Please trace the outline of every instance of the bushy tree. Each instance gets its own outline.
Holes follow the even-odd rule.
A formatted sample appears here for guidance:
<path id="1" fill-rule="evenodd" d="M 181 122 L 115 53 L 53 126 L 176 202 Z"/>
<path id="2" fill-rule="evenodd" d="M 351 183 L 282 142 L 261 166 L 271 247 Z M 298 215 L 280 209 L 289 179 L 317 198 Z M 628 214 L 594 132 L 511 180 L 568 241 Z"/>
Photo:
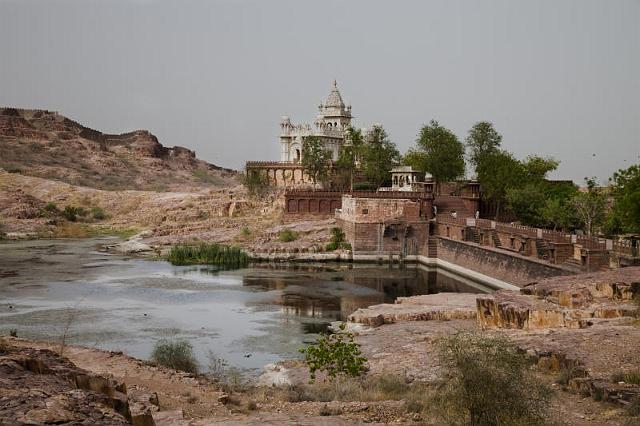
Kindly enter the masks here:
<path id="1" fill-rule="evenodd" d="M 408 152 L 405 156 L 404 161 L 418 171 L 430 173 L 436 181 L 442 182 L 455 180 L 463 176 L 465 171 L 464 152 L 464 145 L 460 142 L 455 134 L 441 125 L 436 120 L 431 120 L 429 124 L 422 127 L 416 142 L 416 147 Z"/>
<path id="2" fill-rule="evenodd" d="M 446 368 L 447 375 L 440 388 L 436 400 L 441 408 L 448 424 L 481 425 L 534 425 L 544 423 L 550 394 L 550 390 L 533 375 L 525 355 L 512 343 L 503 337 L 489 337 L 473 333 L 459 333 L 443 341 L 440 357 Z"/>
<path id="3" fill-rule="evenodd" d="M 522 161 L 523 168 L 525 175 L 524 177 L 527 183 L 540 183 L 546 178 L 549 173 L 557 169 L 560 163 L 558 160 L 550 157 L 543 157 L 535 155 L 530 155 Z"/>
<path id="4" fill-rule="evenodd" d="M 617 229 L 620 232 L 640 233 L 640 165 L 634 165 L 626 169 L 616 171 L 611 179 L 611 186 L 614 203 L 613 209 L 611 215 L 613 220 L 618 224 Z"/>
<path id="5" fill-rule="evenodd" d="M 321 139 L 314 136 L 305 138 L 302 149 L 302 157 L 301 164 L 307 175 L 311 177 L 314 185 L 319 181 L 324 183 L 328 179 L 331 157 L 331 152 L 325 149 Z"/>
<path id="6" fill-rule="evenodd" d="M 353 192 L 354 178 L 357 168 L 363 156 L 364 143 L 361 130 L 350 126 L 346 129 L 346 142 L 340 151 L 338 159 L 335 165 L 334 183 L 341 188 L 348 188 Z"/>
<path id="7" fill-rule="evenodd" d="M 501 146 L 502 136 L 497 132 L 493 126 L 493 124 L 487 121 L 481 121 L 473 125 L 473 126 L 469 131 L 466 140 L 470 164 L 473 165 L 474 169 L 481 163 L 483 158 L 490 154 L 498 152 Z"/>
<path id="8" fill-rule="evenodd" d="M 386 132 L 382 126 L 378 125 L 374 125 L 368 137 L 367 143 L 362 146 L 362 169 L 368 181 L 379 187 L 390 180 L 390 170 L 400 161 L 400 154 L 394 143 L 390 141 Z"/>
<path id="9" fill-rule="evenodd" d="M 547 226 L 546 220 L 543 216 L 543 211 L 548 201 L 554 199 L 559 192 L 556 188 L 556 184 L 545 181 L 547 174 L 558 167 L 559 162 L 552 158 L 546 158 L 538 156 L 530 156 L 521 161 L 522 166 L 521 171 L 522 175 L 511 183 L 511 187 L 507 189 L 506 199 L 511 210 L 523 224 L 533 226 Z"/>
<path id="10" fill-rule="evenodd" d="M 483 160 L 478 166 L 477 171 L 477 177 L 480 183 L 483 195 L 486 199 L 496 204 L 496 219 L 499 218 L 503 207 L 506 202 L 507 193 L 510 188 L 518 188 L 523 184 L 524 178 L 524 170 L 521 162 L 517 160 L 514 156 L 506 151 L 498 151 L 486 155 Z"/>
<path id="11" fill-rule="evenodd" d="M 542 210 L 546 203 L 546 195 L 543 191 L 542 185 L 530 183 L 518 188 L 508 188 L 506 194 L 506 199 L 511 210 L 515 214 L 519 221 L 525 225 L 534 226 L 543 226 L 542 214 Z"/>

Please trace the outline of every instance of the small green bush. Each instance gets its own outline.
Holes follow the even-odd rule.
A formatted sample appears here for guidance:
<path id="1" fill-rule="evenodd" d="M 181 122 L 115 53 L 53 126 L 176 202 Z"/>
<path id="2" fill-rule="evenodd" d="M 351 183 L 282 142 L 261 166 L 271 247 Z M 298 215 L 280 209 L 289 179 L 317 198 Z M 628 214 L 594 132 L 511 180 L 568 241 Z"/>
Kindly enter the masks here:
<path id="1" fill-rule="evenodd" d="M 94 220 L 103 220 L 106 218 L 106 214 L 104 210 L 102 208 L 98 207 L 93 207 L 91 210 L 91 214 Z"/>
<path id="2" fill-rule="evenodd" d="M 327 244 L 326 249 L 328 251 L 334 251 L 338 249 L 339 248 L 339 244 L 334 242 L 331 242 Z"/>
<path id="3" fill-rule="evenodd" d="M 73 222 L 77 221 L 77 210 L 75 207 L 71 206 L 66 206 L 64 210 L 63 209 L 62 214 L 66 220 Z"/>
<path id="4" fill-rule="evenodd" d="M 299 233 L 290 229 L 285 229 L 281 231 L 280 231 L 278 235 L 279 240 L 282 242 L 291 242 L 297 240 L 299 236 Z"/>
<path id="5" fill-rule="evenodd" d="M 247 227 L 243 227 L 241 231 L 241 235 L 245 237 L 246 237 L 252 234 L 249 228 Z"/>
<path id="6" fill-rule="evenodd" d="M 158 364 L 173 369 L 195 374 L 198 372 L 198 366 L 193 351 L 192 345 L 187 341 L 183 339 L 175 341 L 170 341 L 166 339 L 160 339 L 155 345 L 152 354 L 151 359 Z"/>
<path id="7" fill-rule="evenodd" d="M 331 228 L 332 235 L 330 243 L 326 247 L 326 251 L 334 251 L 340 248 L 351 250 L 351 245 L 345 241 L 345 234 L 342 229 L 338 227 Z"/>
<path id="8" fill-rule="evenodd" d="M 51 202 L 50 202 L 45 205 L 44 209 L 46 212 L 55 213 L 59 213 L 59 211 L 55 203 Z"/>
<path id="9" fill-rule="evenodd" d="M 355 377 L 362 375 L 367 369 L 367 359 L 363 357 L 358 345 L 354 341 L 354 337 L 352 333 L 344 332 L 346 325 L 340 324 L 340 332 L 329 334 L 321 334 L 315 343 L 298 350 L 305 355 L 305 361 L 309 369 L 311 380 L 315 380 L 317 371 L 325 372 L 330 379 L 334 379 L 339 375 Z"/>
<path id="10" fill-rule="evenodd" d="M 354 183 L 353 188 L 354 190 L 367 191 L 376 191 L 379 187 L 375 184 L 367 182 L 357 182 L 359 183 Z"/>

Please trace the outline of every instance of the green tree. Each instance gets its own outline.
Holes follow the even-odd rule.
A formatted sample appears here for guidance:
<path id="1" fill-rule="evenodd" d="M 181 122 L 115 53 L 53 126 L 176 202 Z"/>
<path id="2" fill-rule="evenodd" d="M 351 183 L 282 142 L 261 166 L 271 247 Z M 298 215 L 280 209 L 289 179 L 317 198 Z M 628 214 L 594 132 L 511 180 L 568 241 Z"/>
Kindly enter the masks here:
<path id="1" fill-rule="evenodd" d="M 596 182 L 595 178 L 584 178 L 587 185 L 587 190 L 576 194 L 571 201 L 571 205 L 582 222 L 587 235 L 591 236 L 594 230 L 599 226 L 603 224 L 605 216 L 605 206 L 606 200 L 605 196 L 600 189 L 596 186 Z"/>
<path id="2" fill-rule="evenodd" d="M 524 181 L 524 172 L 522 163 L 519 161 L 509 152 L 500 150 L 486 155 L 483 160 L 478 166 L 477 171 L 477 177 L 480 183 L 483 195 L 486 199 L 496 204 L 496 220 L 500 217 L 501 212 L 504 205 L 507 200 L 508 189 L 520 187 Z"/>
<path id="3" fill-rule="evenodd" d="M 626 169 L 622 169 L 615 172 L 611 179 L 612 187 L 612 194 L 614 201 L 612 213 L 614 220 L 618 223 L 619 230 L 623 232 L 640 233 L 640 165 L 634 165 Z"/>
<path id="4" fill-rule="evenodd" d="M 555 189 L 557 185 L 546 181 L 547 174 L 558 167 L 559 162 L 552 158 L 545 158 L 533 155 L 528 157 L 521 161 L 522 169 L 522 174 L 521 179 L 514 181 L 511 186 L 507 190 L 506 199 L 511 210 L 523 224 L 533 226 L 546 226 L 546 221 L 543 215 L 543 209 L 549 200 L 555 197 L 561 193 Z"/>
<path id="5" fill-rule="evenodd" d="M 524 225 L 535 226 L 544 226 L 544 221 L 542 218 L 542 208 L 546 203 L 546 197 L 541 185 L 534 183 L 528 183 L 521 187 L 515 188 L 508 188 L 506 194 L 506 198 L 509 208 Z"/>
<path id="6" fill-rule="evenodd" d="M 489 154 L 498 152 L 501 146 L 502 136 L 496 131 L 491 122 L 485 121 L 481 121 L 473 125 L 474 126 L 469 130 L 466 142 L 469 154 L 469 162 L 473 165 L 474 169 L 478 167 L 484 157 Z"/>
<path id="7" fill-rule="evenodd" d="M 313 136 L 309 136 L 304 141 L 302 151 L 302 157 L 301 164 L 306 173 L 310 176 L 315 186 L 318 181 L 325 183 L 328 178 L 331 158 L 331 152 L 326 150 L 320 138 Z"/>
<path id="8" fill-rule="evenodd" d="M 557 169 L 560 163 L 559 161 L 551 157 L 542 157 L 534 155 L 530 155 L 523 160 L 522 163 L 524 169 L 526 181 L 532 183 L 540 183 L 546 179 L 548 173 Z"/>
<path id="9" fill-rule="evenodd" d="M 545 201 L 545 204 L 541 207 L 540 212 L 546 226 L 551 226 L 554 231 L 558 229 L 558 228 L 565 229 L 569 227 L 571 223 L 570 215 L 568 206 L 559 198 L 552 198 Z"/>
<path id="10" fill-rule="evenodd" d="M 390 170 L 400 161 L 400 154 L 394 143 L 390 141 L 386 132 L 382 126 L 378 125 L 374 125 L 368 137 L 367 143 L 363 145 L 361 167 L 368 181 L 379 187 L 390 180 Z"/>
<path id="11" fill-rule="evenodd" d="M 437 121 L 433 120 L 427 125 L 423 126 L 416 142 L 417 145 L 415 149 L 409 151 L 405 157 L 405 161 L 415 169 L 421 172 L 429 172 L 437 182 L 451 181 L 459 178 L 463 176 L 465 171 L 464 154 L 464 145 L 460 142 L 455 134 L 441 125 Z"/>
<path id="12" fill-rule="evenodd" d="M 358 164 L 361 160 L 363 154 L 364 144 L 362 133 L 360 129 L 349 126 L 346 131 L 346 142 L 340 151 L 338 159 L 335 166 L 335 177 L 336 183 L 339 187 L 344 188 L 348 187 L 353 192 L 354 178 Z"/>

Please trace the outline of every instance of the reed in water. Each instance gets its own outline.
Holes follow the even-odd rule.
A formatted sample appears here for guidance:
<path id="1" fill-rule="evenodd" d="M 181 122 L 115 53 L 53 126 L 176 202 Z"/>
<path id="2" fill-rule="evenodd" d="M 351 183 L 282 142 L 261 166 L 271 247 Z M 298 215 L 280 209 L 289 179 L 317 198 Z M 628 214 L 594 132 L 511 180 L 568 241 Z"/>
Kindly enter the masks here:
<path id="1" fill-rule="evenodd" d="M 168 261 L 174 265 L 183 265 L 206 264 L 214 265 L 229 269 L 246 267 L 249 262 L 249 255 L 241 249 L 237 247 L 214 244 L 202 244 L 200 245 L 181 245 L 173 246 L 168 257 Z"/>

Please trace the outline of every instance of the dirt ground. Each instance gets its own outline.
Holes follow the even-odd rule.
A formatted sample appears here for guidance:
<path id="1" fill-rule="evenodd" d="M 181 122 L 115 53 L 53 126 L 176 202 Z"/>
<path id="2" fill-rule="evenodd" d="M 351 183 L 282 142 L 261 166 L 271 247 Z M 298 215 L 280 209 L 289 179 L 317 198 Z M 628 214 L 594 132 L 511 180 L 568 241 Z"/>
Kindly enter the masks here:
<path id="1" fill-rule="evenodd" d="M 330 240 L 330 230 L 335 224 L 334 220 L 308 220 L 284 224 L 282 217 L 284 196 L 282 191 L 274 191 L 260 197 L 251 197 L 242 185 L 214 188 L 188 190 L 184 192 L 122 191 L 109 191 L 71 185 L 62 182 L 6 172 L 0 169 L 0 232 L 8 239 L 31 238 L 83 237 L 99 234 L 112 234 L 128 236 L 141 232 L 140 244 L 152 254 L 159 254 L 165 246 L 181 243 L 211 242 L 237 245 L 251 251 L 263 253 L 286 252 L 322 252 Z M 82 207 L 88 211 L 97 207 L 104 209 L 106 219 L 79 218 L 77 222 L 68 222 L 58 213 L 47 212 L 46 207 L 50 203 L 54 203 L 59 211 L 68 206 Z M 292 229 L 298 236 L 292 241 L 286 242 L 280 241 L 279 234 L 283 229 Z"/>
<path id="2" fill-rule="evenodd" d="M 158 425 L 188 424 L 193 425 L 224 424 L 270 424 L 335 425 L 400 423 L 407 424 L 437 424 L 436 420 L 408 412 L 403 401 L 349 402 L 319 402 L 311 401 L 291 402 L 277 397 L 262 399 L 250 410 L 243 408 L 248 401 L 256 400 L 257 389 L 247 389 L 230 395 L 232 403 L 222 404 L 225 393 L 220 385 L 213 380 L 154 366 L 119 353 L 113 353 L 85 347 L 68 346 L 63 354 L 80 368 L 125 382 L 131 392 L 157 393 L 161 411 L 154 416 Z M 410 321 L 384 325 L 364 331 L 356 337 L 369 361 L 370 375 L 389 374 L 404 376 L 409 380 L 430 381 L 438 376 L 441 369 L 436 352 L 437 339 L 456 331 L 475 329 L 474 320 L 455 320 L 451 321 Z M 559 373 L 541 371 L 540 376 L 555 390 L 550 409 L 550 424 L 567 425 L 633 425 L 637 419 L 629 418 L 622 407 L 565 391 L 556 382 Z M 57 345 L 43 342 L 33 342 L 20 339 L 9 339 L 10 343 L 19 346 L 58 350 Z M 288 363 L 291 377 L 298 383 L 306 382 L 308 376 L 299 362 Z"/>

